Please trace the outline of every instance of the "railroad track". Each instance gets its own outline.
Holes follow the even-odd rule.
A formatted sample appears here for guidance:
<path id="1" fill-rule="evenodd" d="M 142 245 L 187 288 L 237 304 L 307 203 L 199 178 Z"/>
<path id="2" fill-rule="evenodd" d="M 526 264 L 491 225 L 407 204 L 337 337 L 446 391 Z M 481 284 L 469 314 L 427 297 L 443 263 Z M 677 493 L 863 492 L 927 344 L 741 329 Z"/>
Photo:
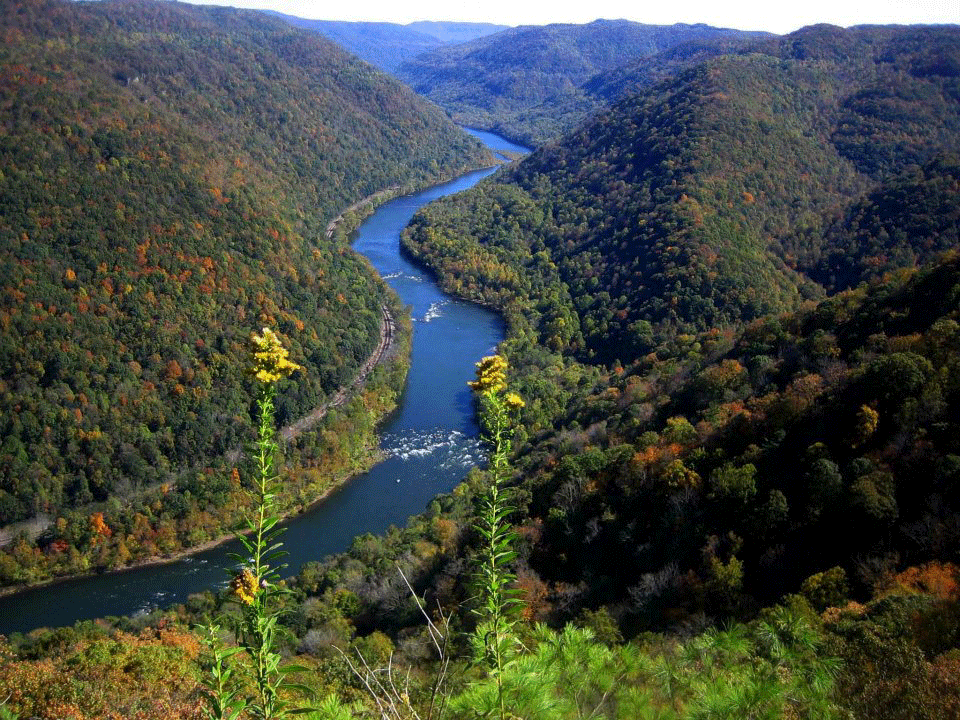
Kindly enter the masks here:
<path id="1" fill-rule="evenodd" d="M 396 328 L 395 321 L 387 306 L 382 303 L 380 338 L 377 346 L 361 367 L 354 379 L 350 384 L 341 387 L 335 395 L 313 411 L 294 422 L 280 429 L 279 434 L 284 441 L 289 441 L 319 422 L 327 413 L 331 409 L 342 405 L 353 396 L 355 392 L 361 388 L 373 370 L 385 357 L 391 348 L 395 338 Z"/>

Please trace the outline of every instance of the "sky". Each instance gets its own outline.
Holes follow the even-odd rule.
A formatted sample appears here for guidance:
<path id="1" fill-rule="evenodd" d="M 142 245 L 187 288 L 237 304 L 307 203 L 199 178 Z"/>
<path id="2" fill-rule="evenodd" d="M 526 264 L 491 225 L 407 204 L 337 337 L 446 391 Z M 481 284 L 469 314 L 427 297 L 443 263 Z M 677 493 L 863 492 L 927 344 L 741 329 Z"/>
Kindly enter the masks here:
<path id="1" fill-rule="evenodd" d="M 763 30 L 783 34 L 807 25 L 826 22 L 845 27 L 858 24 L 960 23 L 960 0 L 805 0 L 790 2 L 774 0 L 685 0 L 681 2 L 639 2 L 635 0 L 581 0 L 575 3 L 567 0 L 538 0 L 522 2 L 515 0 L 407 0 L 354 0 L 350 2 L 330 2 L 326 0 L 197 0 L 203 3 L 272 10 L 311 19 L 394 22 L 404 24 L 417 20 L 450 20 L 493 23 L 505 25 L 564 23 L 586 23 L 598 18 L 625 19 L 651 24 L 698 23 L 748 30 Z"/>

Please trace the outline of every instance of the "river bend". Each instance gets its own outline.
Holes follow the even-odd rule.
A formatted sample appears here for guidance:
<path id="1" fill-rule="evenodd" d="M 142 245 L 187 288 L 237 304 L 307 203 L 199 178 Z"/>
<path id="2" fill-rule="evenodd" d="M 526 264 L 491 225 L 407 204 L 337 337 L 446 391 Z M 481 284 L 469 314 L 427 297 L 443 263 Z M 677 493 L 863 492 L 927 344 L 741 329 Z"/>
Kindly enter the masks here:
<path id="1" fill-rule="evenodd" d="M 422 511 L 435 495 L 450 491 L 482 457 L 467 382 L 473 377 L 475 361 L 492 352 L 504 336 L 500 318 L 488 310 L 452 299 L 440 291 L 429 275 L 400 256 L 399 235 L 419 208 L 441 197 L 467 189 L 493 172 L 486 168 L 383 205 L 359 227 L 353 247 L 367 257 L 412 311 L 414 330 L 410 373 L 399 406 L 380 432 L 385 459 L 369 471 L 350 480 L 313 509 L 288 521 L 283 539 L 291 575 L 305 563 L 347 549 L 355 536 L 365 533 L 379 534 Z M 231 565 L 230 554 L 240 552 L 239 542 L 233 541 L 167 564 L 134 568 L 126 571 L 66 580 L 0 599 L 0 633 L 24 632 L 40 626 L 63 626 L 88 618 L 141 613 L 187 600 L 190 594 L 225 585 Z M 523 153 L 529 151 L 492 134 L 469 130 L 495 152 Z"/>

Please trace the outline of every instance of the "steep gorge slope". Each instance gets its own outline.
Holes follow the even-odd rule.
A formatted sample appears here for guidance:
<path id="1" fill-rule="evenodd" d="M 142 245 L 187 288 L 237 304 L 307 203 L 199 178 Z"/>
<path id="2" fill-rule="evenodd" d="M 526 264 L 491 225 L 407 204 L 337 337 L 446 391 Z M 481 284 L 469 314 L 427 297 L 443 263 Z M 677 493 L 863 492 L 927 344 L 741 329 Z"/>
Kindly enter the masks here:
<path id="1" fill-rule="evenodd" d="M 488 153 L 412 92 L 322 39 L 259 14 L 158 2 L 71 3 L 42 0 L 5 0 L 0 7 L 0 408 L 0 523 L 126 495 L 162 482 L 179 494 L 178 480 L 186 470 L 200 471 L 249 434 L 248 401 L 243 370 L 248 334 L 267 324 L 287 335 L 296 361 L 306 366 L 286 393 L 279 411 L 281 422 L 306 413 L 354 373 L 378 341 L 381 305 L 390 302 L 385 289 L 350 248 L 324 238 L 324 226 L 341 208 L 383 187 L 424 183 L 488 161 Z M 188 513 L 205 481 L 193 474 L 175 512 Z"/>
<path id="2" fill-rule="evenodd" d="M 939 188 L 943 197 L 928 208 L 905 190 L 898 222 L 912 214 L 916 225 L 944 223 L 943 206 L 957 206 L 950 160 L 939 156 L 955 149 L 960 132 L 960 78 L 957 73 L 960 33 L 956 28 L 863 28 L 850 31 L 816 26 L 761 46 L 757 52 L 715 58 L 657 86 L 626 98 L 605 114 L 472 191 L 423 210 L 406 237 L 407 247 L 435 269 L 450 290 L 505 308 L 508 315 L 523 319 L 540 343 L 588 359 L 629 362 L 676 333 L 736 325 L 894 269 L 900 261 L 923 262 L 950 243 L 951 229 L 941 229 L 942 240 L 930 242 L 924 235 L 884 241 L 892 250 L 875 250 L 839 280 L 830 278 L 830 258 L 844 253 L 857 220 L 844 217 L 863 196 L 894 198 L 919 163 L 942 180 L 927 178 L 919 193 Z M 911 247 L 892 252 L 894 241 Z"/>

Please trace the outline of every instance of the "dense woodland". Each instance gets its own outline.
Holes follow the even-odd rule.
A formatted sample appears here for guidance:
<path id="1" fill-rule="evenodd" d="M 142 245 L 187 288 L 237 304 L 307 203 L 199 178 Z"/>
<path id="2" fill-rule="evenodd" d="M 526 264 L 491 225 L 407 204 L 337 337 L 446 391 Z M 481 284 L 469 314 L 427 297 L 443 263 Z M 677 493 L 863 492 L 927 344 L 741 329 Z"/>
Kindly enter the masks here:
<path id="1" fill-rule="evenodd" d="M 766 46 L 763 52 L 719 57 L 616 104 L 613 109 L 482 186 L 424 209 L 405 236 L 406 247 L 437 271 L 444 286 L 455 293 L 503 308 L 509 319 L 536 342 L 586 360 L 631 362 L 675 334 L 734 326 L 903 267 L 925 263 L 956 239 L 955 141 L 960 131 L 960 79 L 955 72 L 960 35 L 955 28 L 920 30 L 863 29 L 843 32 L 813 27 Z M 842 42 L 846 53 L 838 60 L 834 44 Z"/>
<path id="2" fill-rule="evenodd" d="M 3 584 L 127 560 L 217 536 L 230 518 L 228 454 L 250 437 L 244 358 L 250 332 L 268 324 L 292 339 L 294 356 L 310 370 L 292 379 L 278 411 L 283 424 L 305 415 L 352 378 L 379 341 L 382 306 L 396 304 L 369 266 L 341 241 L 324 238 L 325 225 L 345 206 L 384 187 L 425 183 L 488 160 L 486 151 L 408 89 L 318 37 L 262 15 L 165 3 L 8 2 L 2 4 L 0 63 L 0 324 L 0 525 L 43 514 L 58 521 L 53 557 L 27 545 L 0 560 Z M 350 456 L 373 444 L 372 423 L 357 410 L 352 424 L 302 439 L 305 457 Z M 139 526 L 137 546 L 106 550 L 102 538 L 114 523 Z M 136 515 L 103 503 L 137 499 Z M 354 469 L 341 460 L 331 466 L 334 476 Z M 107 530 L 87 518 L 106 512 Z"/>
<path id="3" fill-rule="evenodd" d="M 776 718 L 902 720 L 956 718 L 960 710 L 960 268 L 956 233 L 960 210 L 960 31 L 956 28 L 813 28 L 733 54 L 691 51 L 703 63 L 667 71 L 655 86 L 634 65 L 607 77 L 611 94 L 628 94 L 608 111 L 465 193 L 423 209 L 407 232 L 404 245 L 454 294 L 498 308 L 508 321 L 506 388 L 515 393 L 511 453 L 488 436 L 492 460 L 402 528 L 356 538 L 349 552 L 307 565 L 285 587 L 275 645 L 297 664 L 314 720 L 384 717 L 519 718 Z M 238 628 L 245 609 L 236 592 L 207 592 L 169 611 L 17 635 L 0 642 L 0 711 L 21 718 L 204 718 L 212 661 L 191 627 L 214 620 Z M 506 662 L 493 666 L 482 651 L 490 604 L 481 569 L 497 552 L 509 610 Z M 277 386 L 278 416 L 305 391 L 297 374 Z M 124 521 L 107 514 L 83 520 L 99 548 L 114 540 L 98 527 Z M 275 311 L 296 362 L 310 361 L 302 332 L 284 325 Z M 500 535 L 489 529 L 491 487 L 504 489 Z M 285 449 L 285 477 L 309 462 L 310 446 Z M 190 493 L 209 493 L 225 476 L 212 471 L 189 486 Z M 388 684 L 370 693 L 371 674 L 350 671 L 362 658 Z M 358 416 L 381 400 L 377 385 L 356 401 Z M 489 433 L 492 407 L 479 397 L 477 411 Z M 239 666 L 240 692 L 252 692 L 253 678 Z M 393 366 L 381 386 L 394 388 L 402 367 Z M 237 374 L 243 361 L 225 353 L 224 367 Z"/>

